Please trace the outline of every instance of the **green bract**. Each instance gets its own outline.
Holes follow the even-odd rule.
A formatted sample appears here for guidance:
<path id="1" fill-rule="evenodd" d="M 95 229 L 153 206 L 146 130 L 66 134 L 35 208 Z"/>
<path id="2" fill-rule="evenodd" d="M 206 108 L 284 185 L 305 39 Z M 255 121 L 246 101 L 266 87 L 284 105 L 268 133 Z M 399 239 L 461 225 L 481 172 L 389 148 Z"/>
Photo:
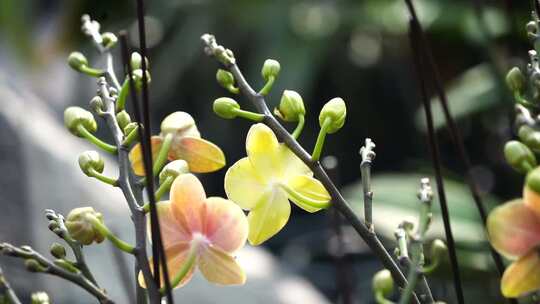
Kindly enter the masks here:
<path id="1" fill-rule="evenodd" d="M 321 128 L 322 128 L 327 120 L 329 121 L 326 131 L 327 133 L 331 134 L 336 132 L 344 126 L 346 115 L 346 106 L 344 100 L 341 98 L 337 97 L 332 99 L 324 105 L 320 113 L 319 117 L 319 121 Z"/>
<path id="2" fill-rule="evenodd" d="M 103 219 L 102 214 L 97 212 L 91 207 L 81 207 L 72 210 L 68 215 L 65 224 L 68 231 L 71 237 L 76 240 L 80 242 L 84 245 L 89 245 L 93 243 L 93 242 L 100 243 L 104 240 L 104 236 L 96 229 L 95 229 L 93 224 L 89 217 L 94 217 L 103 223 Z"/>
<path id="3" fill-rule="evenodd" d="M 92 169 L 98 172 L 98 173 L 102 173 L 104 169 L 104 161 L 99 153 L 95 151 L 86 151 L 79 155 L 78 162 L 81 169 L 85 174 L 89 176 L 91 175 L 91 171 Z"/>
<path id="4" fill-rule="evenodd" d="M 81 125 L 88 131 L 92 133 L 97 131 L 97 124 L 92 113 L 82 108 L 78 107 L 68 107 L 64 112 L 64 123 L 70 132 L 75 135 L 81 137 L 79 130 L 78 132 L 78 127 Z"/>
<path id="5" fill-rule="evenodd" d="M 221 98 L 216 99 L 213 104 L 213 111 L 220 117 L 226 119 L 232 119 L 237 117 L 237 113 L 240 108 L 239 104 L 234 100 L 235 99 L 225 97 L 221 97 Z"/>
<path id="6" fill-rule="evenodd" d="M 290 90 L 284 90 L 278 108 L 274 109 L 274 114 L 279 117 L 283 120 L 289 122 L 295 122 L 299 120 L 299 115 L 305 115 L 305 109 L 303 100 L 301 96 L 297 92 Z"/>

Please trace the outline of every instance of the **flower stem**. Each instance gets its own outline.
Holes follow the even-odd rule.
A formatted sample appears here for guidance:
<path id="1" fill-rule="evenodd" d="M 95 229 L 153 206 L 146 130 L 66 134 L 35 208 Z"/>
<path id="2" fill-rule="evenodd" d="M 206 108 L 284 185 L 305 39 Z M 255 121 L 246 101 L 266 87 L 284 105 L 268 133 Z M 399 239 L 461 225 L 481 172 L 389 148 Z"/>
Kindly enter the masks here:
<path id="1" fill-rule="evenodd" d="M 135 248 L 131 245 L 124 241 L 120 239 L 116 236 L 109 230 L 107 226 L 106 226 L 94 216 L 89 215 L 88 218 L 92 223 L 93 227 L 96 229 L 110 241 L 114 245 L 119 249 L 127 253 L 133 254 L 135 252 Z"/>
<path id="2" fill-rule="evenodd" d="M 264 115 L 257 113 L 252 112 L 239 109 L 236 109 L 235 112 L 237 115 L 239 117 L 256 122 L 260 122 L 264 119 Z"/>
<path id="3" fill-rule="evenodd" d="M 163 195 L 165 193 L 169 190 L 175 178 L 172 176 L 170 176 L 166 178 L 164 182 L 160 184 L 156 192 L 155 193 L 156 200 L 159 200 Z"/>
<path id="4" fill-rule="evenodd" d="M 302 131 L 305 123 L 305 116 L 301 114 L 298 117 L 298 122 L 297 126 L 292 134 L 292 137 L 297 140 Z"/>
<path id="5" fill-rule="evenodd" d="M 377 304 L 393 304 L 395 303 L 391 301 L 387 299 L 386 299 L 381 291 L 379 291 L 375 293 L 375 300 Z"/>
<path id="6" fill-rule="evenodd" d="M 264 96 L 268 94 L 272 88 L 275 81 L 275 77 L 274 76 L 270 76 L 268 79 L 268 80 L 262 89 L 260 90 L 259 94 Z"/>
<path id="7" fill-rule="evenodd" d="M 104 142 L 95 136 L 90 132 L 81 124 L 80 123 L 77 127 L 77 132 L 85 138 L 90 142 L 103 150 L 112 154 L 116 154 L 118 149 L 114 146 Z"/>
<path id="8" fill-rule="evenodd" d="M 195 242 L 191 247 L 187 258 L 185 262 L 180 269 L 176 276 L 172 279 L 171 283 L 171 287 L 173 288 L 180 284 L 181 282 L 186 276 L 193 267 L 196 260 L 197 247 L 198 247 L 197 243 Z M 165 293 L 165 288 L 163 287 L 161 289 L 160 287 L 160 292 L 163 296 Z"/>
<path id="9" fill-rule="evenodd" d="M 88 172 L 89 176 L 93 177 L 105 183 L 115 187 L 118 186 L 118 181 L 115 179 L 104 175 L 98 172 L 93 168 L 90 168 Z"/>
<path id="10" fill-rule="evenodd" d="M 323 148 L 327 132 L 327 130 L 331 122 L 331 118 L 327 118 L 323 123 L 320 130 L 313 152 L 311 157 L 313 161 L 318 161 L 322 152 L 322 148 Z"/>
<path id="11" fill-rule="evenodd" d="M 129 147 L 134 141 L 138 139 L 138 130 L 139 126 L 137 126 L 125 137 L 122 143 L 122 146 L 127 147 Z"/>
<path id="12" fill-rule="evenodd" d="M 104 76 L 106 72 L 100 69 L 97 69 L 89 67 L 85 65 L 84 65 L 80 67 L 80 72 L 93 77 L 100 77 Z"/>
<path id="13" fill-rule="evenodd" d="M 125 105 L 129 91 L 129 79 L 127 76 L 123 83 L 118 96 L 116 103 L 116 112 L 120 112 L 125 109 Z"/>
<path id="14" fill-rule="evenodd" d="M 168 133 L 165 137 L 162 144 L 154 163 L 153 168 L 153 175 L 156 176 L 158 175 L 167 160 L 167 158 L 171 145 L 173 138 L 174 134 Z"/>

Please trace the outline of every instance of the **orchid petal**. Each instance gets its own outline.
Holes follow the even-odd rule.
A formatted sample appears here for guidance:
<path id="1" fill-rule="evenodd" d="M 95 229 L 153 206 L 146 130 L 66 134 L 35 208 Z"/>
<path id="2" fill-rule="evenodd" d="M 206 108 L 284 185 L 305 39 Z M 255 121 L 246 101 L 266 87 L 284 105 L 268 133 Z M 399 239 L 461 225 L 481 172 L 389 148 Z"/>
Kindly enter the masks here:
<path id="1" fill-rule="evenodd" d="M 224 187 L 228 198 L 236 203 L 242 208 L 248 210 L 254 208 L 260 200 L 262 195 L 269 186 L 265 184 L 263 179 L 259 177 L 253 166 L 247 157 L 242 159 L 241 159 L 234 164 L 228 169 L 224 179 Z"/>
<path id="2" fill-rule="evenodd" d="M 501 291 L 504 296 L 510 298 L 515 298 L 540 289 L 540 260 L 539 253 L 535 250 L 533 250 L 510 265 L 505 271 L 501 280 Z"/>
<path id="3" fill-rule="evenodd" d="M 208 240 L 214 245 L 227 252 L 232 253 L 244 246 L 247 239 L 248 231 L 249 228 L 247 219 L 244 213 L 240 207 L 231 201 L 218 197 L 211 197 L 206 200 L 207 210 L 205 222 L 205 228 L 204 233 Z"/>
<path id="4" fill-rule="evenodd" d="M 525 205 L 535 212 L 539 218 L 540 216 L 540 194 L 535 191 L 529 187 L 527 185 L 524 190 L 524 194 L 523 197 Z"/>
<path id="5" fill-rule="evenodd" d="M 540 218 L 520 200 L 513 200 L 494 209 L 489 215 L 487 221 L 487 228 L 491 243 L 496 250 L 502 254 L 510 258 L 515 258 L 523 255 L 540 243 Z"/>
<path id="6" fill-rule="evenodd" d="M 222 250 L 213 246 L 206 246 L 205 248 L 200 250 L 198 262 L 198 265 L 201 272 L 207 280 L 213 283 L 221 285 L 241 285 L 245 283 L 246 279 L 245 273 L 233 257 Z"/>
<path id="7" fill-rule="evenodd" d="M 185 243 L 177 245 L 165 249 L 165 254 L 167 263 L 167 267 L 169 276 L 169 281 L 173 282 L 173 280 L 181 269 L 183 264 L 185 263 L 188 257 L 190 247 L 189 243 Z M 194 264 L 193 266 L 186 275 L 180 283 L 173 288 L 178 288 L 184 286 L 192 277 L 195 269 Z M 141 271 L 138 277 L 139 284 L 141 287 L 146 288 L 146 285 Z M 163 272 L 164 271 L 160 271 L 161 279 L 162 283 L 164 281 Z M 153 265 L 153 260 L 151 257 L 149 260 L 149 265 Z"/>
<path id="8" fill-rule="evenodd" d="M 309 212 L 315 212 L 322 209 L 322 208 L 326 208 L 331 198 L 330 196 L 320 181 L 312 177 L 305 175 L 299 175 L 289 180 L 286 186 L 298 194 L 297 196 L 289 195 L 289 199 L 294 202 L 297 206 Z M 310 204 L 307 200 L 312 201 L 317 203 L 315 204 Z M 301 197 L 308 199 L 306 200 L 302 200 Z"/>
<path id="9" fill-rule="evenodd" d="M 171 187 L 171 209 L 174 216 L 183 228 L 190 233 L 203 231 L 203 224 L 205 213 L 205 203 L 206 195 L 203 186 L 197 177 L 192 174 L 182 174 L 175 179 Z"/>
<path id="10" fill-rule="evenodd" d="M 139 176 L 145 176 L 144 164 L 144 160 L 142 152 L 142 145 L 138 142 L 131 150 L 129 153 L 129 159 L 134 173 Z M 153 160 L 155 160 L 160 149 L 162 144 L 162 138 L 158 136 L 151 136 L 151 147 Z"/>
<path id="11" fill-rule="evenodd" d="M 191 172 L 198 173 L 204 173 L 216 171 L 222 168 L 226 163 L 225 156 L 222 150 L 216 145 L 206 140 L 197 137 L 185 136 L 178 140 L 174 140 L 168 155 L 170 160 L 179 159 L 185 160 L 188 164 Z"/>
<path id="12" fill-rule="evenodd" d="M 248 133 L 246 141 L 246 149 L 248 157 L 253 166 L 260 176 L 267 178 L 270 178 L 274 176 L 282 176 L 283 168 L 286 164 L 282 163 L 279 156 L 280 145 L 275 135 L 271 129 L 264 124 L 258 123 L 251 127 Z"/>
<path id="13" fill-rule="evenodd" d="M 308 175 L 312 177 L 313 173 L 309 167 L 297 156 L 284 144 L 280 144 L 279 151 L 279 157 L 282 164 L 286 164 L 284 167 L 282 174 L 284 179 L 287 180 L 296 176 L 301 175 Z"/>
<path id="14" fill-rule="evenodd" d="M 171 247 L 180 243 L 190 242 L 190 236 L 184 227 L 182 227 L 173 214 L 170 201 L 163 201 L 156 204 L 158 214 L 163 245 L 166 248 Z M 149 237 L 149 240 L 151 240 L 151 229 L 150 218 L 147 222 L 147 233 Z"/>
<path id="15" fill-rule="evenodd" d="M 253 245 L 259 245 L 280 231 L 286 224 L 289 218 L 291 210 L 290 204 L 285 193 L 279 189 L 274 189 L 276 190 L 266 192 L 261 199 L 255 208 L 251 210 L 248 216 L 249 228 L 248 240 Z"/>

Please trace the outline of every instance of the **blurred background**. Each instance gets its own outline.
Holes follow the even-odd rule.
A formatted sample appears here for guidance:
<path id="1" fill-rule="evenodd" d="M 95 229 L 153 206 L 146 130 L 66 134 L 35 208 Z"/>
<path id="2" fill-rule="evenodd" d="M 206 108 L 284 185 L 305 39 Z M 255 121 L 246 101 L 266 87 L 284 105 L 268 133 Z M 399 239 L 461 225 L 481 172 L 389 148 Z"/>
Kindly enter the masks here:
<path id="1" fill-rule="evenodd" d="M 215 34 L 220 42 L 235 52 L 239 65 L 254 88 L 263 87 L 260 68 L 267 57 L 280 61 L 282 69 L 267 102 L 276 107 L 284 88 L 300 92 L 307 106 L 306 127 L 299 141 L 311 151 L 318 132 L 318 111 L 331 97 L 341 97 L 347 102 L 348 116 L 344 129 L 328 137 L 324 152 L 327 162 L 338 166 L 332 173 L 353 206 L 361 212 L 362 200 L 358 152 L 366 137 L 374 139 L 377 155 L 373 167 L 374 215 L 376 228 L 390 250 L 394 248 L 393 231 L 401 220 L 416 217 L 416 194 L 420 177 L 432 175 L 418 90 L 407 34 L 407 12 L 403 2 L 398 0 L 278 1 L 147 0 L 147 32 L 152 83 L 150 88 L 153 129 L 158 133 L 159 122 L 170 112 L 181 110 L 193 114 L 204 137 L 221 146 L 231 164 L 245 155 L 244 141 L 250 123 L 239 120 L 222 120 L 212 113 L 213 99 L 230 95 L 214 81 L 218 63 L 203 54 L 199 37 L 206 32 Z M 55 238 L 47 231 L 43 209 L 52 207 L 63 214 L 82 204 L 94 206 L 114 221 L 114 228 L 127 239 L 131 237 L 127 213 L 120 194 L 83 176 L 76 165 L 77 154 L 92 147 L 63 130 L 62 111 L 70 105 L 87 106 L 96 89 L 95 80 L 78 74 L 67 66 L 66 58 L 71 51 L 83 51 L 93 66 L 103 66 L 103 60 L 80 30 L 80 16 L 85 12 L 101 23 L 102 31 L 128 30 L 132 45 L 137 45 L 135 1 L 0 0 L 0 198 L 0 240 L 33 245 L 44 252 Z M 524 27 L 530 16 L 529 1 L 491 0 L 416 0 L 417 9 L 432 46 L 449 97 L 449 101 L 473 163 L 472 173 L 489 207 L 520 195 L 522 177 L 505 165 L 502 153 L 503 144 L 514 135 L 512 101 L 502 79 L 510 66 L 524 66 L 529 46 Z M 244 252 L 249 284 L 229 289 L 211 286 L 199 279 L 175 293 L 189 303 L 373 303 L 370 278 L 382 266 L 350 227 L 341 222 L 331 210 L 309 215 L 296 207 L 286 228 L 260 248 L 248 248 Z M 436 124 L 442 149 L 451 219 L 458 246 L 466 299 L 470 303 L 501 303 L 497 276 L 490 258 L 478 214 L 463 178 L 464 169 L 451 142 L 438 102 L 433 98 Z M 1 258 L 0 263 L 22 294 L 39 289 L 49 291 L 54 303 L 92 303 L 92 299 L 58 279 L 26 274 L 21 261 Z M 111 294 L 123 298 L 123 288 L 113 270 L 123 262 L 102 246 L 88 250 Z M 454 304 L 455 298 L 448 269 L 444 266 L 428 277 L 436 298 Z M 226 170 L 201 176 L 210 195 L 224 195 L 223 178 Z M 439 210 L 436 206 L 429 238 L 444 237 Z M 102 127 L 98 135 L 111 142 L 107 129 Z M 236 98 L 246 110 L 251 107 L 243 97 Z M 107 169 L 114 176 L 114 160 L 109 161 Z M 120 63 L 118 47 L 113 52 Z"/>

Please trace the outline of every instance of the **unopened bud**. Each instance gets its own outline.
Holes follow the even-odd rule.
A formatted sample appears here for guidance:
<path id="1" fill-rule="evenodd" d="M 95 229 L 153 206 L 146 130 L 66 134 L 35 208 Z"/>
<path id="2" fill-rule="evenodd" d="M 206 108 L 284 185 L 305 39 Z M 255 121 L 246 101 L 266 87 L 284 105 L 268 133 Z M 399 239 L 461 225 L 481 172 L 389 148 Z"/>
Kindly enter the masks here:
<path id="1" fill-rule="evenodd" d="M 185 112 L 181 111 L 177 111 L 168 115 L 161 123 L 161 135 L 164 136 L 170 133 L 174 134 L 178 138 L 186 136 L 199 137 L 201 136 L 197 128 L 195 121 L 191 115 Z"/>
<path id="2" fill-rule="evenodd" d="M 329 123 L 326 130 L 329 135 L 336 132 L 342 128 L 344 124 L 346 116 L 346 106 L 344 100 L 336 97 L 332 99 L 324 105 L 320 113 L 319 118 L 319 123 L 322 128 L 326 121 L 329 121 Z"/>
<path id="3" fill-rule="evenodd" d="M 279 117 L 283 120 L 289 122 L 295 122 L 299 120 L 299 115 L 305 115 L 305 109 L 302 97 L 296 92 L 291 90 L 284 90 L 278 108 L 274 109 L 274 114 Z"/>
<path id="4" fill-rule="evenodd" d="M 31 294 L 31 304 L 50 304 L 50 299 L 47 293 L 43 292 L 36 292 Z"/>
<path id="5" fill-rule="evenodd" d="M 219 84 L 225 89 L 229 89 L 234 87 L 235 80 L 233 74 L 227 71 L 219 68 L 216 74 L 216 79 Z"/>
<path id="6" fill-rule="evenodd" d="M 225 97 L 221 97 L 221 98 L 216 99 L 213 104 L 213 111 L 220 117 L 226 119 L 233 119 L 237 117 L 237 112 L 240 108 L 240 106 L 234 99 Z"/>
<path id="7" fill-rule="evenodd" d="M 62 259 L 66 257 L 66 251 L 65 247 L 60 244 L 56 242 L 51 245 L 50 250 L 51 255 L 58 259 Z"/>
<path id="8" fill-rule="evenodd" d="M 268 81 L 270 77 L 272 77 L 276 78 L 278 75 L 280 71 L 280 64 L 278 61 L 271 59 L 267 59 L 264 63 L 262 68 L 261 73 L 262 76 L 265 81 Z"/>
<path id="9" fill-rule="evenodd" d="M 526 82 L 526 81 L 525 77 L 521 71 L 518 67 L 514 67 L 507 73 L 506 77 L 506 81 L 507 85 L 511 91 L 516 92 L 523 92 L 525 88 Z"/>
<path id="10" fill-rule="evenodd" d="M 439 259 L 448 253 L 448 249 L 446 245 L 443 240 L 438 239 L 436 239 L 432 242 L 430 251 L 431 255 L 431 259 Z"/>
<path id="11" fill-rule="evenodd" d="M 131 123 L 131 119 L 129 114 L 125 111 L 124 110 L 117 113 L 116 118 L 120 128 L 123 130 L 127 125 Z"/>
<path id="12" fill-rule="evenodd" d="M 138 123 L 134 122 L 130 122 L 132 123 L 127 124 L 123 129 L 124 134 L 128 135 L 133 131 L 137 129 Z"/>
<path id="13" fill-rule="evenodd" d="M 166 179 L 170 177 L 175 178 L 179 175 L 182 174 L 189 173 L 189 166 L 187 162 L 183 160 L 174 160 L 166 165 L 162 170 L 159 175 L 159 181 L 161 185 Z"/>
<path id="14" fill-rule="evenodd" d="M 519 128 L 518 132 L 518 136 L 523 143 L 527 146 L 533 151 L 536 152 L 540 152 L 540 131 L 537 130 L 532 127 L 527 125 L 524 125 Z"/>
<path id="15" fill-rule="evenodd" d="M 504 148 L 504 152 L 505 158 L 507 162 L 512 168 L 521 173 L 526 173 L 532 169 L 537 166 L 537 161 L 535 156 L 531 150 L 524 144 L 518 141 L 513 140 L 506 143 Z"/>
<path id="16" fill-rule="evenodd" d="M 118 38 L 114 34 L 109 32 L 106 32 L 101 35 L 102 39 L 102 45 L 106 48 L 112 48 L 118 42 Z"/>
<path id="17" fill-rule="evenodd" d="M 70 67 L 77 71 L 81 72 L 82 68 L 86 66 L 88 66 L 88 61 L 87 59 L 82 53 L 78 52 L 73 52 L 69 55 L 68 59 L 68 63 Z"/>
<path id="18" fill-rule="evenodd" d="M 143 76 L 142 69 L 135 69 L 137 70 L 133 70 L 133 81 L 134 79 L 136 89 L 139 90 L 142 88 L 143 80 Z M 151 83 L 151 78 L 150 74 L 148 70 L 146 70 L 146 79 L 148 84 Z"/>
<path id="19" fill-rule="evenodd" d="M 133 52 L 131 55 L 130 63 L 133 71 L 134 70 L 142 69 L 142 56 L 137 52 Z M 145 60 L 147 71 L 149 68 L 149 62 L 147 58 Z"/>
<path id="20" fill-rule="evenodd" d="M 383 297 L 387 297 L 391 295 L 393 291 L 394 286 L 394 282 L 391 273 L 386 269 L 385 269 L 378 271 L 373 277 L 372 282 L 372 286 L 374 293 L 381 293 Z"/>
<path id="21" fill-rule="evenodd" d="M 25 264 L 26 269 L 30 272 L 40 272 L 44 270 L 44 269 L 38 261 L 34 259 L 26 259 L 24 264 Z"/>
<path id="22" fill-rule="evenodd" d="M 64 123 L 70 132 L 75 135 L 81 137 L 77 128 L 80 124 L 87 130 L 92 133 L 97 130 L 97 124 L 92 113 L 82 108 L 78 107 L 68 107 L 64 112 Z"/>
<path id="23" fill-rule="evenodd" d="M 104 108 L 103 100 L 98 96 L 94 96 L 90 101 L 89 106 L 90 104 L 90 107 L 94 112 L 99 114 L 103 112 Z"/>
<path id="24" fill-rule="evenodd" d="M 104 236 L 96 229 L 95 229 L 90 217 L 94 217 L 103 223 L 103 218 L 101 213 L 96 212 L 92 207 L 81 207 L 72 210 L 67 216 L 65 224 L 68 231 L 71 237 L 76 240 L 80 242 L 84 245 L 89 245 L 93 243 L 93 242 L 100 243 L 104 240 Z"/>
<path id="25" fill-rule="evenodd" d="M 94 151 L 85 151 L 79 155 L 78 162 L 81 169 L 86 175 L 91 176 L 91 170 L 95 170 L 99 173 L 102 173 L 104 169 L 104 160 L 98 152 Z"/>

